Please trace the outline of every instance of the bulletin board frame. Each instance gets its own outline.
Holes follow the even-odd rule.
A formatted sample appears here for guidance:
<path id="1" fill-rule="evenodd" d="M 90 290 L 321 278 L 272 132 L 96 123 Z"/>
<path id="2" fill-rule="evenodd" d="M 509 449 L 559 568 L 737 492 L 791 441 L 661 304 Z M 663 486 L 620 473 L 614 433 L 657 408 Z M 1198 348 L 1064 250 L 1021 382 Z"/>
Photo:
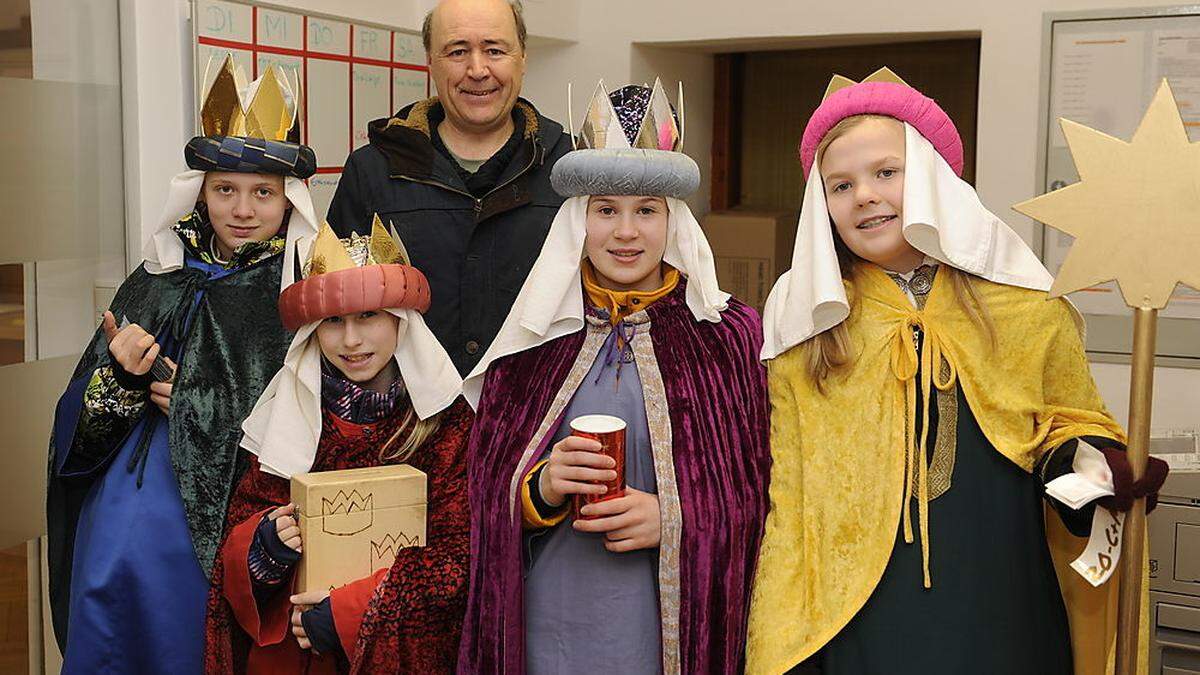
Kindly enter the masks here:
<path id="1" fill-rule="evenodd" d="M 1054 111 L 1056 107 L 1054 79 L 1062 64 L 1055 61 L 1056 38 L 1065 41 L 1067 34 L 1080 29 L 1108 30 L 1118 26 L 1127 31 L 1143 31 L 1147 34 L 1163 25 L 1163 19 L 1183 20 L 1187 23 L 1171 24 L 1200 32 L 1200 5 L 1182 5 L 1169 7 L 1090 10 L 1043 13 L 1037 156 L 1035 194 L 1039 195 L 1061 186 L 1051 174 L 1062 173 L 1063 152 L 1059 141 L 1055 137 L 1058 121 Z M 1090 360 L 1109 363 L 1130 363 L 1132 350 L 1132 310 L 1121 314 L 1091 311 L 1086 297 L 1079 304 L 1088 323 L 1086 347 Z M 1167 315 L 1159 317 L 1157 334 L 1157 366 L 1200 369 L 1200 318 L 1180 318 Z M 1054 271 L 1053 248 L 1062 245 L 1054 239 L 1064 235 L 1035 221 L 1035 247 L 1043 262 Z M 1115 130 L 1102 123 L 1085 119 L 1075 119 L 1099 130 L 1128 140 L 1133 129 Z M 1149 96 L 1134 96 L 1125 117 L 1135 110 L 1138 121 L 1150 100 Z M 1072 295 L 1103 292 L 1089 289 Z"/>
<path id="2" fill-rule="evenodd" d="M 360 105 L 356 115 L 356 96 L 371 88 L 381 98 L 382 88 L 377 81 L 384 71 L 387 79 L 386 109 L 376 100 L 369 117 L 376 118 L 390 115 L 412 101 L 413 88 L 423 78 L 423 91 L 414 92 L 424 98 L 429 96 L 433 88 L 420 35 L 404 29 L 332 14 L 321 13 L 250 0 L 190 0 L 195 110 L 199 107 L 208 57 L 226 49 L 242 60 L 248 78 L 257 78 L 263 61 L 284 61 L 298 72 L 302 83 L 300 109 L 301 141 L 315 150 L 319 167 L 308 181 L 318 216 L 323 218 L 349 153 L 367 143 L 366 128 L 362 113 L 368 106 Z M 313 80 L 332 77 L 346 92 L 345 98 L 330 94 L 329 89 L 311 86 Z M 368 50 L 361 41 L 369 30 L 374 38 L 386 33 L 386 49 L 373 39 Z M 280 28 L 293 23 L 299 18 L 299 36 L 294 25 L 280 37 Z M 337 137 L 343 120 L 346 128 L 344 145 Z M 239 23 L 236 30 L 225 30 L 225 22 L 232 26 L 236 19 Z M 329 36 L 329 41 L 321 46 L 319 36 Z M 370 88 L 363 83 L 367 77 L 374 81 Z M 335 118 L 326 128 L 326 118 Z M 320 110 L 333 111 L 322 117 Z"/>

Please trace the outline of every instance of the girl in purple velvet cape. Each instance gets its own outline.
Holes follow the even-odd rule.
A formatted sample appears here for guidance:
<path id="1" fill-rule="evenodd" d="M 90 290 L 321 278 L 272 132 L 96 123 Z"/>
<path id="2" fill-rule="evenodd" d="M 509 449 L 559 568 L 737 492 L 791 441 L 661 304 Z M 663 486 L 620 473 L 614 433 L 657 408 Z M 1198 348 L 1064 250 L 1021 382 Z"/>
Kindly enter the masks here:
<path id="1" fill-rule="evenodd" d="M 572 152 L 557 163 L 551 181 L 566 200 L 503 328 L 463 388 L 479 411 L 467 451 L 471 508 L 471 585 L 458 668 L 461 673 L 541 673 L 609 670 L 624 673 L 736 673 L 742 670 L 749 594 L 765 517 L 769 458 L 765 371 L 758 361 L 762 328 L 756 312 L 718 289 L 710 246 L 682 198 L 695 189 L 700 177 L 694 162 L 676 150 L 679 135 L 659 84 L 653 89 L 626 86 L 609 97 L 600 90 L 589 117 L 621 124 L 625 134 L 583 134 L 590 149 Z M 599 444 L 569 436 L 568 422 L 578 415 L 608 413 L 626 420 L 626 495 L 583 507 L 588 520 L 572 520 L 566 512 L 570 497 L 604 490 L 594 482 L 614 477 L 611 460 L 595 451 Z"/>

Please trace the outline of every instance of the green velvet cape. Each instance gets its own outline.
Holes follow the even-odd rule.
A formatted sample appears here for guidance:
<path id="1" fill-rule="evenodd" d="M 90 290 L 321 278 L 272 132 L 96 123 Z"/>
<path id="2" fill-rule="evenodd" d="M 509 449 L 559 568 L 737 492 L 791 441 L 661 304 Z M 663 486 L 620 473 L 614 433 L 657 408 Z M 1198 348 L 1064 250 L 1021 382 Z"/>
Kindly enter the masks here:
<path id="1" fill-rule="evenodd" d="M 179 367 L 174 384 L 169 419 L 169 445 L 195 551 L 202 568 L 209 574 L 222 536 L 229 496 L 246 462 L 238 460 L 241 423 L 281 364 L 292 336 L 279 321 L 277 303 L 283 253 L 211 279 L 203 270 L 190 267 L 159 275 L 149 274 L 142 265 L 123 282 L 110 308 L 119 321 L 124 317 L 153 333 Z M 49 544 L 50 591 L 56 634 L 65 636 L 75 529 L 86 492 L 111 464 L 111 459 L 125 440 L 126 434 L 91 441 L 88 447 L 73 447 L 75 420 L 82 408 L 80 394 L 95 370 L 111 364 L 103 333 L 97 330 L 76 368 L 66 395 L 60 400 L 50 445 L 47 509 Z M 58 470 L 71 459 L 69 477 Z M 66 428 L 71 438 L 59 437 Z"/>

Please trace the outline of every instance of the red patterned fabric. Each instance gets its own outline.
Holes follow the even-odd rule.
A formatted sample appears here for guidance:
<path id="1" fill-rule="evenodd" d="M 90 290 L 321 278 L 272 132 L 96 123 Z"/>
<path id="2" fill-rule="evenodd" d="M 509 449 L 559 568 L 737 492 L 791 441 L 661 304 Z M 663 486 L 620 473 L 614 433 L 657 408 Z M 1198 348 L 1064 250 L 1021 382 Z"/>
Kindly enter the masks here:
<path id="1" fill-rule="evenodd" d="M 473 415 L 462 398 L 444 412 L 438 432 L 407 461 L 428 475 L 427 547 L 402 549 L 391 568 L 334 591 L 330 599 L 346 658 L 312 654 L 299 648 L 290 631 L 290 584 L 286 584 L 264 605 L 256 604 L 247 574 L 247 553 L 253 530 L 264 512 L 289 502 L 289 481 L 260 471 L 255 457 L 234 493 L 227 519 L 228 535 L 217 560 L 210 592 L 205 661 L 207 673 L 454 673 L 467 593 L 469 537 L 469 510 L 465 468 L 465 446 Z M 378 446 L 391 436 L 403 415 L 403 410 L 374 425 L 355 425 L 325 412 L 321 440 L 312 471 L 327 471 L 379 465 Z M 350 628 L 356 620 L 360 623 L 357 632 Z"/>
<path id="2" fill-rule="evenodd" d="M 428 310 L 431 300 L 429 284 L 424 274 L 413 266 L 394 264 L 379 264 L 341 270 L 316 275 L 292 284 L 281 293 L 278 306 L 281 320 L 286 328 L 293 331 L 315 321 L 334 316 L 386 309 L 414 309 L 423 313 Z"/>

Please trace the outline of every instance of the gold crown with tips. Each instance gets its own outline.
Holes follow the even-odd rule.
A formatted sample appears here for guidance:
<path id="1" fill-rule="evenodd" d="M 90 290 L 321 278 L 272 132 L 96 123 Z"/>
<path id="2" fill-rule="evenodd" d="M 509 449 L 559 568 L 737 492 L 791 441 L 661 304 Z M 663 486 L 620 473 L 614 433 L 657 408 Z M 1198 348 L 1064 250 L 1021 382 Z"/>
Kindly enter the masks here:
<path id="1" fill-rule="evenodd" d="M 322 225 L 314 242 L 310 259 L 302 274 L 306 277 L 369 265 L 382 264 L 411 265 L 409 256 L 403 244 L 395 233 L 385 229 L 377 213 L 373 220 L 371 234 L 367 236 L 352 232 L 348 238 L 339 239 L 327 222 Z"/>
<path id="2" fill-rule="evenodd" d="M 294 83 L 279 65 L 268 66 L 259 78 L 246 85 L 244 73 L 228 54 L 214 77 L 209 82 L 209 67 L 205 69 L 204 82 L 208 85 L 203 95 L 199 115 L 202 134 L 206 136 L 228 136 L 254 138 L 275 141 L 299 141 L 299 119 L 300 83 L 298 73 L 294 74 Z"/>
<path id="3" fill-rule="evenodd" d="M 890 82 L 907 86 L 911 86 L 889 68 L 885 66 L 872 73 L 862 80 L 862 82 Z M 843 76 L 835 74 L 828 85 L 826 90 L 822 98 L 823 101 L 836 92 L 840 90 L 860 83 Z"/>

